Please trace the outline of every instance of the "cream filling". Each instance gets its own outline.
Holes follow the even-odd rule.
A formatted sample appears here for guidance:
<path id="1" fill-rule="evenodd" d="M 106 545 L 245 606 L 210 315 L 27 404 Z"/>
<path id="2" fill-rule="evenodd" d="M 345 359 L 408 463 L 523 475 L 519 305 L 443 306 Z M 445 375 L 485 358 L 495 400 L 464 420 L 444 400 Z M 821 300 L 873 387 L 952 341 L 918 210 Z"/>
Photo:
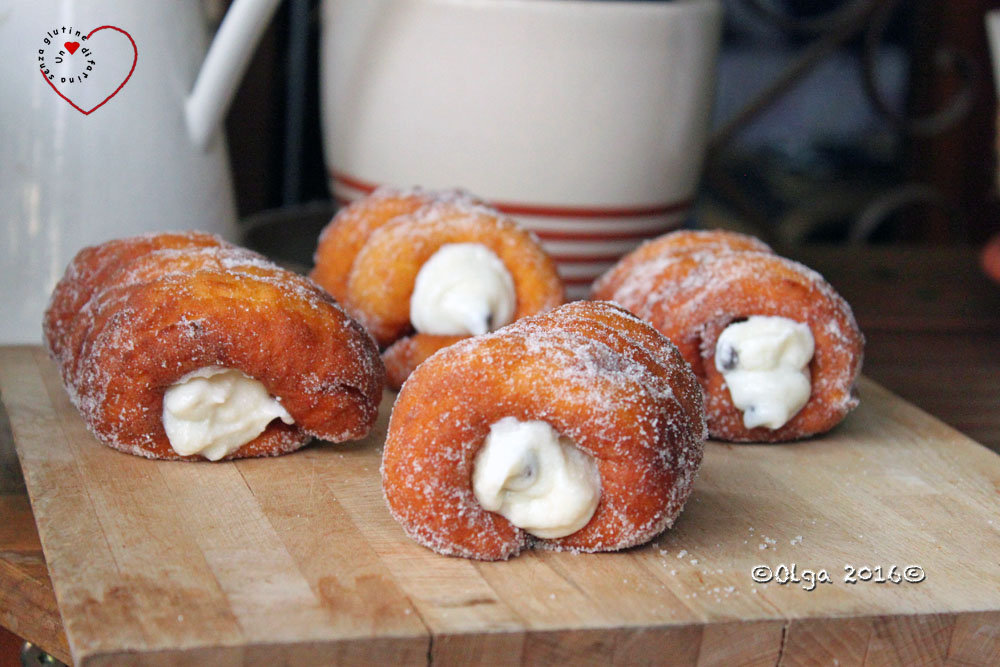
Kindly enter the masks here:
<path id="1" fill-rule="evenodd" d="M 472 478 L 474 495 L 484 508 L 502 515 L 516 526 L 540 538 L 560 538 L 574 533 L 588 524 L 596 509 L 601 493 L 600 475 L 595 460 L 543 421 L 523 421 L 507 416 L 493 424 L 490 433 L 475 459 Z"/>
<path id="2" fill-rule="evenodd" d="M 217 461 L 232 453 L 262 433 L 270 422 L 279 417 L 287 425 L 295 422 L 277 400 L 269 394 L 263 384 L 236 370 L 213 366 L 202 368 L 187 374 L 166 390 L 163 403 L 162 422 L 171 446 L 180 455 L 200 455 L 209 460 Z"/>
<path id="3" fill-rule="evenodd" d="M 410 303 L 410 319 L 417 332 L 442 335 L 480 335 L 504 326 L 512 321 L 516 303 L 516 296 L 513 279 L 504 264 L 490 249 L 479 243 L 456 243 L 444 245 L 422 265 L 417 275 Z"/>
<path id="4" fill-rule="evenodd" d="M 723 375 L 733 403 L 743 414 L 743 424 L 748 429 L 762 426 L 772 429 L 778 429 L 790 420 L 807 402 L 811 393 L 811 378 L 808 366 L 814 354 L 814 339 L 807 325 L 782 317 L 752 316 L 745 321 L 729 325 L 718 338 L 715 353 L 715 366 Z"/>

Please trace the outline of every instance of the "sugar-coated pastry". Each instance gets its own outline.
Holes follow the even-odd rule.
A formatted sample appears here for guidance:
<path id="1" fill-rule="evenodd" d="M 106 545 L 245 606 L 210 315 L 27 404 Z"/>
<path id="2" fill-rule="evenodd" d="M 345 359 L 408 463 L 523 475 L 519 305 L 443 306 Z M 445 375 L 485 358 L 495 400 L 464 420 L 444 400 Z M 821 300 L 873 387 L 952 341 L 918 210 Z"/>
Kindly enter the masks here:
<path id="1" fill-rule="evenodd" d="M 117 449 L 150 458 L 215 460 L 281 454 L 297 449 L 313 437 L 339 441 L 363 437 L 374 424 L 385 373 L 375 345 L 363 328 L 346 314 L 326 292 L 306 278 L 280 268 L 259 255 L 203 233 L 149 235 L 114 241 L 79 252 L 55 289 L 44 320 L 45 342 L 58 365 L 70 397 L 100 441 Z"/>
<path id="2" fill-rule="evenodd" d="M 407 379 L 392 411 L 382 462 L 383 490 L 391 512 L 412 539 L 440 553 L 487 560 L 507 559 L 527 547 L 591 552 L 616 550 L 644 543 L 673 523 L 682 509 L 702 457 L 705 428 L 701 388 L 677 349 L 651 326 L 608 302 L 576 302 L 518 321 L 495 332 L 455 343 L 428 358 Z"/>
<path id="3" fill-rule="evenodd" d="M 469 336 L 442 336 L 431 334 L 416 334 L 398 340 L 386 349 L 381 356 L 386 367 L 388 386 L 398 389 L 415 368 L 437 351 Z"/>
<path id="4" fill-rule="evenodd" d="M 689 253 L 694 261 L 703 253 L 715 254 L 723 251 L 753 250 L 763 252 L 771 252 L 770 247 L 759 239 L 743 234 L 721 230 L 677 230 L 646 242 L 625 256 L 595 282 L 592 291 L 592 299 L 609 299 L 620 289 L 622 282 L 631 276 L 633 268 L 640 264 L 668 256 L 673 257 Z"/>
<path id="5" fill-rule="evenodd" d="M 796 262 L 777 255 L 757 240 L 728 231 L 670 233 L 639 248 L 595 283 L 593 298 L 613 300 L 652 324 L 675 343 L 700 380 L 705 391 L 709 433 L 715 438 L 732 441 L 777 442 L 809 437 L 833 429 L 857 403 L 855 384 L 861 368 L 864 341 L 848 304 L 818 273 Z"/>
<path id="6" fill-rule="evenodd" d="M 398 216 L 413 213 L 430 203 L 432 199 L 430 194 L 420 189 L 414 189 L 405 191 L 382 188 L 367 197 L 358 199 L 340 210 L 332 221 L 321 232 L 314 258 L 314 268 L 310 277 L 332 294 L 337 301 L 343 304 L 346 300 L 349 279 L 354 260 L 372 232 Z"/>
<path id="7" fill-rule="evenodd" d="M 141 236 L 85 248 L 80 251 L 68 266 L 63 277 L 55 287 L 45 317 L 45 338 L 54 357 L 61 363 L 65 354 L 70 353 L 64 349 L 69 338 L 68 333 L 77 315 L 95 293 L 105 285 L 109 278 L 135 259 L 155 250 L 180 249 L 204 247 L 217 247 L 225 242 L 213 235 L 197 232 L 183 232 Z"/>
<path id="8" fill-rule="evenodd" d="M 421 359 L 462 337 L 487 333 L 525 316 L 540 312 L 562 303 L 565 294 L 554 264 L 530 233 L 494 209 L 461 192 L 432 192 L 416 189 L 403 191 L 383 188 L 341 210 L 320 236 L 312 276 L 367 328 L 382 347 L 392 346 L 386 360 L 390 368 L 390 385 L 397 389 Z"/>

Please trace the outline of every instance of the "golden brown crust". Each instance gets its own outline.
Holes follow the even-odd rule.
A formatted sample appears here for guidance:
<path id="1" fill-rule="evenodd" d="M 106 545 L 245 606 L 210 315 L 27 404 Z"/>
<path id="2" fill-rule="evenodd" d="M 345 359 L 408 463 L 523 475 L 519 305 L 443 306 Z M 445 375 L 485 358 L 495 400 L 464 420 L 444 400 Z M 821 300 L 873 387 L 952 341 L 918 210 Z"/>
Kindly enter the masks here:
<path id="1" fill-rule="evenodd" d="M 538 316 L 525 318 L 494 333 L 459 342 L 435 354 L 416 369 L 404 385 L 393 410 L 383 458 L 383 487 L 390 510 L 412 538 L 441 553 L 491 560 L 508 558 L 527 546 L 580 551 L 612 551 L 645 542 L 671 524 L 683 506 L 701 459 L 705 432 L 701 392 L 698 383 L 674 347 L 652 328 L 614 305 L 600 302 L 575 302 Z M 597 460 L 603 492 L 592 521 L 574 534 L 555 540 L 532 538 L 498 514 L 486 511 L 476 502 L 470 486 L 473 461 L 492 424 L 505 417 L 545 421 Z"/>
<path id="2" fill-rule="evenodd" d="M 491 209 L 448 201 L 433 204 L 412 215 L 398 217 L 376 230 L 355 259 L 349 280 L 346 300 L 359 315 L 359 319 L 380 344 L 386 345 L 397 340 L 411 329 L 409 307 L 417 274 L 425 262 L 443 245 L 454 243 L 479 243 L 495 253 L 512 276 L 516 295 L 515 320 L 559 305 L 563 300 L 562 285 L 552 261 L 526 231 Z"/>
<path id="3" fill-rule="evenodd" d="M 108 279 L 137 258 L 155 250 L 229 246 L 227 242 L 216 236 L 199 232 L 181 232 L 177 233 L 148 234 L 85 248 L 79 252 L 69 264 L 63 277 L 55 287 L 43 322 L 45 339 L 50 342 L 52 355 L 58 360 L 75 353 L 74 349 L 65 349 L 70 342 L 68 334 L 73 327 L 74 318 L 95 293 L 107 283 Z"/>
<path id="4" fill-rule="evenodd" d="M 403 191 L 385 188 L 378 190 L 370 196 L 356 200 L 339 211 L 330 223 L 321 232 L 314 258 L 314 269 L 309 276 L 334 296 L 337 301 L 343 304 L 346 300 L 348 279 L 354 260 L 372 232 L 396 217 L 414 212 L 433 201 L 432 194 L 419 189 Z"/>
<path id="5" fill-rule="evenodd" d="M 97 437 L 112 447 L 151 458 L 182 458 L 171 448 L 161 422 L 163 393 L 188 372 L 209 366 L 231 367 L 264 384 L 296 421 L 294 427 L 273 421 L 264 432 L 226 458 L 275 455 L 298 448 L 312 436 L 337 441 L 361 437 L 373 426 L 385 373 L 372 340 L 325 292 L 309 280 L 282 269 L 257 254 L 222 242 L 185 247 L 172 243 L 143 242 L 148 252 L 134 252 L 135 238 L 110 242 L 100 253 L 89 249 L 78 254 L 56 292 L 46 317 L 46 339 L 59 364 L 70 395 Z M 71 283 L 75 276 L 94 274 L 97 257 L 131 257 L 115 271 L 106 270 L 102 283 L 88 284 L 91 295 L 68 325 L 64 326 L 67 296 L 80 293 Z"/>
<path id="6" fill-rule="evenodd" d="M 627 270 L 612 269 L 607 278 L 601 280 L 595 294 L 608 297 L 655 326 L 676 344 L 689 363 L 705 389 L 709 431 L 712 437 L 729 441 L 778 442 L 809 437 L 833 429 L 857 403 L 855 385 L 862 364 L 864 340 L 848 305 L 819 274 L 797 263 L 769 252 L 733 248 L 724 242 L 708 248 L 671 250 L 671 243 L 659 243 L 659 252 L 649 253 L 639 262 L 626 257 Z M 808 325 L 815 341 L 815 352 L 809 367 L 813 392 L 805 406 L 780 429 L 744 428 L 741 412 L 733 405 L 725 381 L 715 367 L 714 352 L 719 335 L 730 324 L 754 315 L 784 317 Z M 710 242 L 713 232 L 707 232 L 702 240 Z"/>
<path id="7" fill-rule="evenodd" d="M 698 256 L 705 253 L 712 254 L 729 251 L 743 251 L 772 252 L 769 246 L 757 238 L 736 232 L 721 230 L 677 230 L 646 242 L 624 257 L 613 267 L 596 281 L 592 289 L 591 298 L 598 300 L 609 300 L 620 288 L 622 284 L 639 264 L 669 256 L 689 256 L 693 263 L 697 261 Z"/>
<path id="8" fill-rule="evenodd" d="M 410 321 L 409 304 L 420 267 L 443 245 L 451 243 L 481 243 L 497 255 L 512 276 L 516 294 L 515 320 L 562 304 L 566 296 L 554 263 L 543 251 L 535 238 L 513 221 L 464 192 L 381 189 L 369 197 L 356 201 L 341 211 L 321 234 L 312 277 L 335 297 L 351 315 L 360 321 L 386 351 L 385 361 L 389 369 L 390 385 L 397 389 L 417 364 L 448 342 L 460 340 L 462 336 L 431 336 L 414 332 Z"/>
<path id="9" fill-rule="evenodd" d="M 418 333 L 398 340 L 390 346 L 383 352 L 382 356 L 387 372 L 387 385 L 392 389 L 398 391 L 414 369 L 436 352 L 467 337 L 465 336 L 449 336 Z"/>

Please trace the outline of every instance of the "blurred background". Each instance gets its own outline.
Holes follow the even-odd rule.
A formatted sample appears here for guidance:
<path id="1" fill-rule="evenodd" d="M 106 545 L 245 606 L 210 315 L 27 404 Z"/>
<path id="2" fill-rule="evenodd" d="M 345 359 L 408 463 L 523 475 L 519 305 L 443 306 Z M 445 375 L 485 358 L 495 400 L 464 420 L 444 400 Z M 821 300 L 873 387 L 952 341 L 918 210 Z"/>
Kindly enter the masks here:
<path id="1" fill-rule="evenodd" d="M 693 219 L 698 226 L 720 226 L 752 232 L 781 247 L 815 242 L 979 244 L 1000 228 L 996 182 L 995 134 L 996 102 L 984 22 L 985 12 L 1000 6 L 1000 0 L 752 0 L 725 0 L 725 29 L 719 65 L 711 147 Z M 319 0 L 289 0 L 281 5 L 242 83 L 226 124 L 240 217 L 251 227 L 286 218 L 279 209 L 307 205 L 292 212 L 301 225 L 318 225 L 332 210 L 322 153 L 318 84 Z M 209 20 L 220 21 L 229 1 L 205 0 Z M 278 237 L 259 240 L 279 243 Z"/>

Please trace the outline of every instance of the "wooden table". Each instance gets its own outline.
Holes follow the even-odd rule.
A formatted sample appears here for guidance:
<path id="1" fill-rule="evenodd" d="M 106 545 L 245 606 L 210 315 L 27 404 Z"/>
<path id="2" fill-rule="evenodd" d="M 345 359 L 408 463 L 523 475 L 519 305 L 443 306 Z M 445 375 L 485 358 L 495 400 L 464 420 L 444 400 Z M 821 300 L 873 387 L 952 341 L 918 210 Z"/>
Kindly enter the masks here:
<path id="1" fill-rule="evenodd" d="M 988 282 L 977 269 L 973 252 L 963 249 L 809 249 L 790 253 L 823 272 L 852 304 L 868 339 L 865 374 L 993 449 L 1000 450 L 1000 354 L 1000 287 Z M 59 658 L 68 662 L 69 651 L 12 444 L 5 414 L 0 414 L 0 531 L 0 625 L 40 645 Z"/>

